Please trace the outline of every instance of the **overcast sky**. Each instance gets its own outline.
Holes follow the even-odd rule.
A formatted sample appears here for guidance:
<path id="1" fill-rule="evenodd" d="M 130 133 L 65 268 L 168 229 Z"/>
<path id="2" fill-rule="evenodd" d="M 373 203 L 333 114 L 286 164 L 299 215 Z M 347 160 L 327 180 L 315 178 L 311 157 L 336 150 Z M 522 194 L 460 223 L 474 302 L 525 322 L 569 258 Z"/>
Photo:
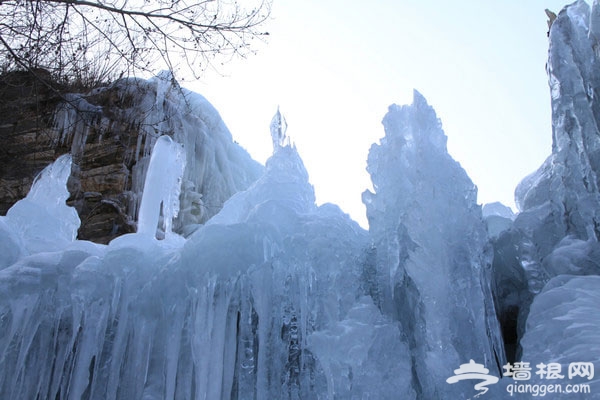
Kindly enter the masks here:
<path id="1" fill-rule="evenodd" d="M 365 227 L 366 220 L 360 194 L 371 185 L 365 169 L 369 147 L 384 135 L 381 121 L 389 105 L 411 103 L 413 88 L 419 90 L 436 110 L 447 136 L 450 154 L 462 165 L 479 189 L 479 203 L 500 201 L 514 208 L 513 189 L 524 176 L 534 171 L 551 152 L 550 100 L 545 65 L 548 47 L 545 8 L 558 12 L 567 2 L 552 0 L 515 0 L 493 1 L 469 0 L 442 1 L 424 0 L 376 0 L 372 1 L 334 0 L 274 0 L 271 19 L 265 28 L 270 34 L 267 43 L 255 43 L 256 55 L 226 64 L 220 71 L 222 75 L 208 72 L 202 81 L 183 85 L 204 95 L 219 111 L 234 137 L 254 158 L 263 164 L 272 151 L 268 125 L 278 105 L 288 122 L 288 134 L 296 144 L 315 187 L 318 203 L 334 202 Z"/>

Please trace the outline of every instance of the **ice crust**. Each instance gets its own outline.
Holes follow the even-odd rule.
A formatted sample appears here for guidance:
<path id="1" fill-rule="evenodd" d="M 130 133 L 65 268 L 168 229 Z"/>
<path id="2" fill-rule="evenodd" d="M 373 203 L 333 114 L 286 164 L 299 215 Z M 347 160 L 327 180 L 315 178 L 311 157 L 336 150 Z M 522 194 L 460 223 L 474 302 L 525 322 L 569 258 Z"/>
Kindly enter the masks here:
<path id="1" fill-rule="evenodd" d="M 598 98 L 600 5 L 577 1 L 560 12 L 550 31 L 549 79 L 553 114 L 553 150 L 548 160 L 515 189 L 519 214 L 498 203 L 478 206 L 476 188 L 460 165 L 447 154 L 446 137 L 434 110 L 416 90 L 412 105 L 390 107 L 383 121 L 385 137 L 369 151 L 368 166 L 374 189 L 363 194 L 370 228 L 366 232 L 335 204 L 316 205 L 314 190 L 297 149 L 287 137 L 285 119 L 278 110 L 270 124 L 274 150 L 257 180 L 254 162 L 245 164 L 246 154 L 224 144 L 232 139 L 216 111 L 204 98 L 181 89 L 168 73 L 136 84 L 156 94 L 145 98 L 147 131 L 139 148 L 139 208 L 138 233 L 121 236 L 105 246 L 75 239 L 79 221 L 74 210 L 65 204 L 72 159 L 66 155 L 44 170 L 27 196 L 0 219 L 0 399 L 457 399 L 477 396 L 472 382 L 446 383 L 460 365 L 473 361 L 484 365 L 492 376 L 501 377 L 506 362 L 561 363 L 564 372 L 571 362 L 592 362 L 600 369 L 599 329 L 600 251 L 598 243 L 600 143 Z M 217 199 L 236 191 L 215 215 L 200 217 L 197 208 L 210 198 Z M 504 399 L 513 378 L 504 377 L 481 398 Z M 568 398 L 599 399 L 598 377 L 588 380 L 593 392 Z M 230 172 L 234 165 L 248 165 L 248 171 Z M 534 375 L 529 384 L 545 384 Z M 198 196 L 199 184 L 208 196 Z"/>

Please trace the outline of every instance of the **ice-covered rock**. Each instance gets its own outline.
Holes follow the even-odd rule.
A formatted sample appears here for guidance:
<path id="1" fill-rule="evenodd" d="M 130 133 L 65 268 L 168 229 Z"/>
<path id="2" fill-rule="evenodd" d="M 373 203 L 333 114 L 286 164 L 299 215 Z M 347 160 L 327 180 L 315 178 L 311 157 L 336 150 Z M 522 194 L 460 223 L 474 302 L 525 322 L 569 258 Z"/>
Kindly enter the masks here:
<path id="1" fill-rule="evenodd" d="M 570 275 L 600 275 L 600 244 L 594 240 L 585 241 L 568 236 L 559 242 L 552 252 L 542 261 L 542 266 L 549 276 Z"/>
<path id="2" fill-rule="evenodd" d="M 83 94 L 70 94 L 57 110 L 54 119 L 54 129 L 49 133 L 55 146 L 68 146 L 73 157 L 74 165 L 70 188 L 73 197 L 72 202 L 82 216 L 81 237 L 106 243 L 117 236 L 135 231 L 145 178 L 152 150 L 159 137 L 166 135 L 184 146 L 186 162 L 181 188 L 181 208 L 173 227 L 179 233 L 188 234 L 217 213 L 231 195 L 247 188 L 262 174 L 262 166 L 251 158 L 248 153 L 237 144 L 216 109 L 202 96 L 180 87 L 171 74 L 164 72 L 151 79 L 123 79 Z"/>
<path id="3" fill-rule="evenodd" d="M 285 119 L 278 110 L 271 122 L 271 133 L 274 145 L 273 154 L 266 162 L 266 170 L 262 177 L 255 182 L 250 189 L 236 194 L 224 204 L 222 211 L 206 223 L 210 224 L 230 224 L 248 221 L 253 218 L 269 218 L 274 221 L 278 221 L 280 226 L 286 226 L 283 222 L 289 214 L 306 214 L 316 209 L 314 189 L 308 180 L 308 174 L 296 149 L 289 143 L 285 134 Z"/>
<path id="4" fill-rule="evenodd" d="M 434 111 L 416 90 L 412 106 L 391 106 L 383 121 L 386 134 L 379 145 L 373 145 L 369 154 L 368 167 L 376 193 L 365 192 L 362 199 L 366 205 L 370 232 L 374 247 L 374 268 L 371 273 L 372 291 L 384 313 L 400 321 L 409 342 L 415 379 L 413 383 L 421 398 L 458 398 L 461 390 L 445 382 L 453 370 L 470 359 L 480 360 L 492 371 L 498 371 L 504 359 L 504 351 L 491 293 L 491 251 L 480 207 L 476 202 L 476 188 L 461 167 L 447 154 L 446 139 Z"/>
<path id="5" fill-rule="evenodd" d="M 488 203 L 482 206 L 482 214 L 485 219 L 492 216 L 496 216 L 511 220 L 514 220 L 515 215 L 511 208 L 499 202 L 495 202 L 491 203 Z"/>
<path id="6" fill-rule="evenodd" d="M 24 252 L 24 246 L 21 240 L 11 226 L 5 222 L 6 217 L 0 217 L 0 270 L 16 262 L 20 258 L 21 258 Z"/>
<path id="7" fill-rule="evenodd" d="M 417 91 L 412 106 L 391 106 L 384 119 L 385 137 L 370 149 L 368 164 L 375 192 L 364 192 L 370 232 L 363 230 L 334 204 L 315 205 L 315 193 L 299 153 L 286 136 L 286 121 L 278 110 L 270 126 L 275 151 L 262 170 L 232 140 L 217 112 L 201 97 L 180 88 L 168 73 L 147 81 L 122 81 L 122 103 L 129 94 L 143 92 L 148 95 L 126 112 L 149 111 L 136 120 L 143 131 L 132 155 L 134 164 L 131 188 L 139 217 L 139 233 L 117 237 L 106 246 L 74 240 L 79 220 L 66 204 L 71 163 L 66 156 L 43 172 L 29 195 L 0 220 L 0 397 L 14 399 L 400 399 L 455 399 L 477 394 L 477 385 L 459 371 L 489 374 L 487 399 L 506 398 L 514 381 L 506 377 L 497 382 L 507 362 L 558 363 L 566 373 L 572 364 L 599 362 L 597 302 L 600 250 L 597 239 L 599 150 L 597 116 L 599 2 L 591 9 L 581 0 L 563 10 L 552 25 L 549 70 L 553 101 L 553 153 L 540 170 L 524 179 L 517 190 L 518 215 L 498 203 L 480 207 L 476 202 L 476 188 L 461 167 L 447 153 L 446 138 L 434 111 Z M 177 228 L 188 238 L 173 235 L 169 241 L 170 224 L 180 209 Z M 75 152 L 88 138 L 72 139 Z M 596 385 L 598 379 L 579 376 L 581 382 Z M 208 214 L 209 199 L 219 206 Z M 578 398 L 595 398 L 596 392 Z"/>
<path id="8" fill-rule="evenodd" d="M 147 126 L 146 145 L 156 139 L 158 135 L 170 135 L 177 142 L 184 146 L 186 163 L 182 181 L 182 201 L 180 213 L 173 228 L 178 231 L 185 230 L 185 226 L 203 223 L 219 212 L 224 202 L 234 194 L 247 188 L 262 175 L 263 167 L 252 159 L 246 151 L 234 142 L 232 136 L 218 112 L 203 96 L 180 87 L 171 76 L 163 74 L 150 81 L 149 85 L 156 85 L 155 105 L 152 112 L 146 114 L 143 126 Z M 133 172 L 143 177 L 144 171 Z M 138 109 L 148 106 L 142 102 Z M 140 186 L 135 189 L 141 195 Z M 142 162 L 140 167 L 145 168 Z M 151 97 L 146 101 L 152 101 Z"/>
<path id="9" fill-rule="evenodd" d="M 204 264 L 207 275 L 228 288 L 238 284 L 243 289 L 241 293 L 234 293 L 223 308 L 240 307 L 241 319 L 249 322 L 241 327 L 244 352 L 238 363 L 232 362 L 227 368 L 235 368 L 237 398 L 360 398 L 377 392 L 380 398 L 392 398 L 403 392 L 408 399 L 413 398 L 408 348 L 400 335 L 399 326 L 380 312 L 365 295 L 366 289 L 362 282 L 367 234 L 336 206 L 329 204 L 316 207 L 314 192 L 301 159 L 293 146 L 286 144 L 274 148 L 273 155 L 267 162 L 265 174 L 248 190 L 237 194 L 227 201 L 222 210 L 188 240 L 182 256 L 183 265 Z M 353 331 L 337 344 L 331 334 L 351 325 Z M 221 335 L 202 342 L 207 349 L 214 349 Z M 360 357 L 347 353 L 344 348 L 355 348 Z M 377 356 L 384 350 L 390 356 L 383 358 Z M 215 388 L 209 379 L 209 390 L 225 390 Z M 337 352 L 329 346 L 343 346 Z M 222 354 L 218 342 L 215 351 Z"/>
<path id="10" fill-rule="evenodd" d="M 230 224 L 244 222 L 256 218 L 269 218 L 274 221 L 282 222 L 292 213 L 306 213 L 312 211 L 316 208 L 314 190 L 307 180 L 299 180 L 307 176 L 302 162 L 295 149 L 288 147 L 277 151 L 266 163 L 267 171 L 253 186 L 251 190 L 238 193 L 225 203 L 224 208 L 225 212 L 220 213 L 207 222 L 207 225 L 218 224 Z M 272 198 L 264 199 L 262 191 L 272 194 Z M 290 175 L 290 168 L 295 169 L 300 175 Z M 281 224 L 283 229 L 286 224 Z M 291 179 L 286 182 L 287 178 Z"/>

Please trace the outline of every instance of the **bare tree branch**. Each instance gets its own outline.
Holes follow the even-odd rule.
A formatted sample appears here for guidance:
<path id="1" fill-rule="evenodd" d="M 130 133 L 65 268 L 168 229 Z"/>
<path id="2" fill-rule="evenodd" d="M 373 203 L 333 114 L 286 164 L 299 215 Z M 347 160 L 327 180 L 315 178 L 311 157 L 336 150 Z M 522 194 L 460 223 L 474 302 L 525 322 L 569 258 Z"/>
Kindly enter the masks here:
<path id="1" fill-rule="evenodd" d="M 170 69 L 176 76 L 181 68 L 197 78 L 220 57 L 245 56 L 250 52 L 250 42 L 269 34 L 258 30 L 270 14 L 270 0 L 245 0 L 245 4 L 255 3 L 253 7 L 243 8 L 234 0 L 97 0 L 0 0 L 0 68 L 4 70 L 15 68 L 45 68 L 59 80 L 109 80 L 119 73 L 135 74 L 146 71 L 155 73 L 160 69 Z"/>

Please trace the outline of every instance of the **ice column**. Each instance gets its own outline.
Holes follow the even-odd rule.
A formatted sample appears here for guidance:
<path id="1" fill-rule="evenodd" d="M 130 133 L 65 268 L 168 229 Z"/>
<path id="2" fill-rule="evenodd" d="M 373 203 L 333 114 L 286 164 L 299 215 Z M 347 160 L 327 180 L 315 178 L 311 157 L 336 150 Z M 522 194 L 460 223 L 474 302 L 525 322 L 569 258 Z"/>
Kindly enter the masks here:
<path id="1" fill-rule="evenodd" d="M 173 218 L 177 217 L 179 210 L 179 197 L 182 178 L 185 166 L 185 153 L 181 144 L 173 141 L 169 136 L 161 136 L 157 141 L 153 149 L 145 181 L 138 221 L 138 233 L 146 235 L 156 235 L 157 226 L 167 235 L 172 232 L 172 224 Z M 163 218 L 160 228 L 159 223 L 161 212 Z"/>

